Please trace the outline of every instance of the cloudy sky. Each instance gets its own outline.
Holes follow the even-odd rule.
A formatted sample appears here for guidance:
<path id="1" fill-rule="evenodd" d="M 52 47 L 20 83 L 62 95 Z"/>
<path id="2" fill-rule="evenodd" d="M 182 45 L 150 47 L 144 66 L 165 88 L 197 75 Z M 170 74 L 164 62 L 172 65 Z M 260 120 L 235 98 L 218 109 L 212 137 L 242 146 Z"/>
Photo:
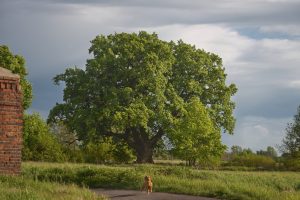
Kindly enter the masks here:
<path id="1" fill-rule="evenodd" d="M 228 76 L 228 83 L 235 83 L 240 91 L 233 98 L 237 106 L 235 112 L 237 122 L 234 136 L 223 134 L 223 142 L 229 146 L 238 145 L 256 150 L 264 149 L 268 146 L 274 146 L 281 143 L 287 122 L 291 121 L 300 102 L 300 0 L 294 0 L 171 0 L 81 0 L 0 0 L 0 44 L 8 45 L 15 54 L 19 54 L 25 57 L 29 74 L 29 78 L 33 85 L 34 93 L 34 99 L 30 112 L 36 111 L 46 118 L 50 109 L 58 102 L 62 101 L 62 88 L 54 85 L 52 79 L 55 75 L 64 72 L 65 67 L 77 66 L 84 67 L 86 59 L 89 58 L 88 50 L 91 41 L 97 34 L 108 34 L 116 32 L 134 32 L 141 30 L 158 33 L 160 38 L 167 41 L 182 39 L 186 42 L 194 44 L 199 48 L 216 53 L 222 57 Z"/>

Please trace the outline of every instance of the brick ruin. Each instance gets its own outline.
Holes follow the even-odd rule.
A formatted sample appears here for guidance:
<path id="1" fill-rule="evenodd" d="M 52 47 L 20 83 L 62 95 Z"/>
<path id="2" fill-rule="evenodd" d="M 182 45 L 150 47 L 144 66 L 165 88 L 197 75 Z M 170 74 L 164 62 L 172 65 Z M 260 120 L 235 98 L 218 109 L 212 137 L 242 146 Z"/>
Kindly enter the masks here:
<path id="1" fill-rule="evenodd" d="M 12 73 L 8 70 L 0 67 L 0 174 L 19 174 L 21 169 L 21 160 L 22 138 L 23 119 L 22 96 L 21 89 L 19 83 L 20 79 L 18 75 Z"/>

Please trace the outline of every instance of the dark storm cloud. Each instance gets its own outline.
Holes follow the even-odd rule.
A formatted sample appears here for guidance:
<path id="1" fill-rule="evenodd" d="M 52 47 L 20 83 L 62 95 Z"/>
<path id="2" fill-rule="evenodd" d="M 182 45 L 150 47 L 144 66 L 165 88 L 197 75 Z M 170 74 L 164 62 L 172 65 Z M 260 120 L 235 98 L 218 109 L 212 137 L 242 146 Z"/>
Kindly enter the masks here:
<path id="1" fill-rule="evenodd" d="M 45 119 L 48 115 L 50 109 L 54 107 L 56 102 L 62 102 L 62 94 L 63 96 L 62 90 L 62 86 L 58 86 L 53 84 L 52 78 L 48 76 L 44 76 L 40 75 L 42 76 L 32 78 L 30 77 L 29 76 L 30 83 L 31 81 L 33 87 L 34 101 L 33 105 L 31 109 L 28 110 L 31 112 L 39 112 Z"/>
<path id="2" fill-rule="evenodd" d="M 288 118 L 292 116 L 290 115 L 296 111 L 296 105 L 300 104 L 300 100 L 299 89 L 293 88 L 277 88 L 271 89 L 268 87 L 260 88 L 256 88 L 255 93 L 251 92 L 247 93 L 246 91 L 253 90 L 253 87 L 249 88 L 241 86 L 239 89 L 245 91 L 243 95 L 236 99 L 236 102 L 239 107 L 236 113 L 237 118 L 249 115 L 250 116 L 260 116 L 266 118 Z"/>
<path id="3" fill-rule="evenodd" d="M 80 14 L 76 8 L 82 6 L 89 6 L 95 9 L 104 7 L 111 8 L 116 8 L 115 18 L 119 18 L 120 25 L 127 26 L 147 26 L 175 24 L 189 24 L 212 23 L 230 23 L 238 27 L 279 24 L 299 24 L 300 12 L 299 13 L 300 1 L 265 1 L 261 0 L 245 1 L 225 1 L 221 0 L 215 1 L 181 1 L 177 0 L 159 1 L 140 1 L 136 0 L 120 1 L 100 1 L 92 0 L 86 1 L 72 0 L 68 1 L 58 0 L 39 1 L 35 0 L 20 0 L 13 3 L 8 1 L 4 1 L 8 5 L 21 8 L 23 12 L 27 11 L 42 12 L 46 14 Z M 5 9 L 0 11 L 5 13 Z"/>

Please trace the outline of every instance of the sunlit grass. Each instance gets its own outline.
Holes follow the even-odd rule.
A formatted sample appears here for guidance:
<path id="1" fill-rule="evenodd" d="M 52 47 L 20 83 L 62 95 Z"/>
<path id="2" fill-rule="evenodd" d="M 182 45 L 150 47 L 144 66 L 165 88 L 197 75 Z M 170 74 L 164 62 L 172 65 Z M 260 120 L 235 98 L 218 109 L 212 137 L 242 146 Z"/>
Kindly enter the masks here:
<path id="1" fill-rule="evenodd" d="M 36 181 L 29 178 L 25 178 L 21 176 L 5 176 L 1 175 L 0 178 L 0 199 L 3 200 L 100 200 L 104 198 L 97 195 L 93 193 L 89 190 L 84 188 L 81 188 L 76 185 L 72 184 L 67 185 L 63 184 L 46 182 L 42 181 Z"/>
<path id="2" fill-rule="evenodd" d="M 300 199 L 300 173 L 294 172 L 255 172 L 233 171 L 199 170 L 188 167 L 180 166 L 146 165 L 112 165 L 74 164 L 33 163 L 24 163 L 22 172 L 25 177 L 41 180 L 53 181 L 63 183 L 74 183 L 78 185 L 92 187 L 114 188 L 125 189 L 139 189 L 141 185 L 144 176 L 149 175 L 153 177 L 154 185 L 154 191 L 177 193 L 221 198 L 222 199 L 245 199 L 286 200 L 291 199 L 295 200 Z"/>

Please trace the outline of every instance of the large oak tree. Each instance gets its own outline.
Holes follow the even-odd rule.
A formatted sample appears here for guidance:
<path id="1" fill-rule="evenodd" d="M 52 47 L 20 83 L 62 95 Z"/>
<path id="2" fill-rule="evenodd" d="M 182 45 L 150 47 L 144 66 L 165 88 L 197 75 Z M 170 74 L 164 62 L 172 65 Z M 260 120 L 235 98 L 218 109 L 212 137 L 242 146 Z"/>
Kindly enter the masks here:
<path id="1" fill-rule="evenodd" d="M 55 83 L 65 82 L 64 102 L 55 106 L 51 111 L 48 118 L 49 124 L 61 120 L 73 131 L 77 133 L 80 140 L 85 141 L 96 136 L 109 136 L 126 142 L 136 153 L 138 163 L 152 162 L 153 150 L 163 136 L 169 137 L 178 143 L 178 134 L 185 134 L 184 129 L 194 130 L 199 132 L 190 135 L 194 136 L 198 134 L 220 134 L 221 130 L 232 134 L 235 122 L 233 115 L 234 104 L 230 98 L 237 90 L 234 84 L 227 85 L 225 72 L 221 58 L 214 54 L 206 52 L 181 41 L 175 43 L 160 40 L 156 34 L 149 34 L 142 31 L 137 34 L 117 33 L 106 36 L 101 35 L 92 40 L 92 44 L 89 50 L 93 57 L 87 61 L 86 69 L 74 68 L 68 68 L 63 74 L 57 75 L 54 79 Z M 210 116 L 203 119 L 210 128 L 192 128 L 188 127 L 190 123 L 186 123 L 193 114 L 200 116 Z M 211 137 L 207 136 L 205 142 L 216 143 L 210 147 L 221 146 L 220 137 Z M 189 112 L 190 108 L 189 104 L 197 106 L 196 110 L 205 110 L 204 115 L 197 115 L 197 112 Z M 196 99 L 200 102 L 193 103 Z M 197 122 L 192 124 L 198 126 Z"/>

